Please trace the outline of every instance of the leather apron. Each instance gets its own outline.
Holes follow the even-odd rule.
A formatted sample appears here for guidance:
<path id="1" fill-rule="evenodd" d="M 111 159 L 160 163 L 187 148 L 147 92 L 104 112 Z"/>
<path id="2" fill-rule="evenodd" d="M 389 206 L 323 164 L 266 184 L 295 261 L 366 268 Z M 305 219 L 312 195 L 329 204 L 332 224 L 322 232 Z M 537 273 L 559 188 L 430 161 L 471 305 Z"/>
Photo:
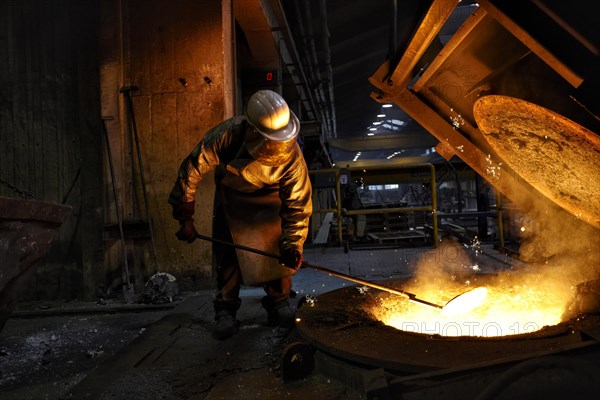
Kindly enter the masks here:
<path id="1" fill-rule="evenodd" d="M 222 240 L 231 240 L 233 243 L 264 251 L 275 255 L 279 255 L 279 243 L 282 233 L 280 212 L 281 202 L 279 195 L 279 185 L 272 185 L 259 188 L 251 184 L 241 177 L 234 167 L 227 165 L 226 169 L 220 165 L 215 172 L 216 186 L 215 211 L 215 219 L 213 229 L 213 235 Z M 294 271 L 287 267 L 280 265 L 277 259 L 239 249 L 221 247 L 218 251 L 215 247 L 215 252 L 222 251 L 235 251 L 242 276 L 243 284 L 249 286 L 260 286 L 267 282 L 293 275 Z"/>

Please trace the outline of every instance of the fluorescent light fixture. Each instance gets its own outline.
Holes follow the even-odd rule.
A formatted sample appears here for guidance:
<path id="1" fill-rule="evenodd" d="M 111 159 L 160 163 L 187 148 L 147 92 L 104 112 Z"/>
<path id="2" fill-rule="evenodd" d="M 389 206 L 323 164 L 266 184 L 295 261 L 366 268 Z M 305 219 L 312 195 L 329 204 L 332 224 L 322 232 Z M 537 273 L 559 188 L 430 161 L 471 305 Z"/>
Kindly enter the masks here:
<path id="1" fill-rule="evenodd" d="M 401 151 L 396 151 L 387 157 L 387 159 L 391 159 L 400 154 L 404 152 L 406 150 L 399 150 Z"/>
<path id="2" fill-rule="evenodd" d="M 369 128 L 370 131 L 375 131 L 378 129 L 376 128 L 372 127 L 374 128 Z"/>
<path id="3" fill-rule="evenodd" d="M 387 104 L 383 104 L 382 107 L 385 108 L 389 108 L 393 106 L 393 104 L 389 103 L 385 103 Z"/>
<path id="4" fill-rule="evenodd" d="M 375 125 L 379 125 L 383 122 L 379 121 L 375 121 L 377 122 L 374 122 L 371 124 Z"/>
<path id="5" fill-rule="evenodd" d="M 378 114 L 377 116 L 378 118 L 382 118 L 386 116 L 386 114 Z"/>
<path id="6" fill-rule="evenodd" d="M 368 135 L 366 136 L 374 136 L 375 134 L 371 132 L 366 134 Z"/>

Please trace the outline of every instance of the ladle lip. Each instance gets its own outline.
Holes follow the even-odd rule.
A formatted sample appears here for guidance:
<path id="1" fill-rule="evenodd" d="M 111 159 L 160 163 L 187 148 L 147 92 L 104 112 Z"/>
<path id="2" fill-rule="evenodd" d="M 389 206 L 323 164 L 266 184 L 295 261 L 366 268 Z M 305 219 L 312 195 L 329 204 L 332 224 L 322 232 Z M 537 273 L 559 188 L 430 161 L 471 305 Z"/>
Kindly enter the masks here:
<path id="1" fill-rule="evenodd" d="M 477 287 L 465 292 L 461 293 L 450 300 L 444 305 L 441 311 L 442 315 L 447 316 L 452 316 L 469 312 L 481 305 L 487 296 L 488 290 L 484 287 Z"/>

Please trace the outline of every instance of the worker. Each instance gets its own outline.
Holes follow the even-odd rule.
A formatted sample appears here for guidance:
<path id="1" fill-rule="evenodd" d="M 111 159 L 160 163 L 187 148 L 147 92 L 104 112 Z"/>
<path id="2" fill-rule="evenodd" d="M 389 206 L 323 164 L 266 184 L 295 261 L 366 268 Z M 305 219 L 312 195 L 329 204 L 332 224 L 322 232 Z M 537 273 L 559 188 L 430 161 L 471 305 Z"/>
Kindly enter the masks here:
<path id="1" fill-rule="evenodd" d="M 261 284 L 266 294 L 261 300 L 270 324 L 291 327 L 295 321 L 295 314 L 289 303 L 293 274 L 301 267 L 303 260 L 303 246 L 308 233 L 309 219 L 312 212 L 312 192 L 307 166 L 297 140 L 300 127 L 298 119 L 281 95 L 271 90 L 259 90 L 250 97 L 243 115 L 228 119 L 211 128 L 181 164 L 176 181 L 168 200 L 173 208 L 172 216 L 181 224 L 176 237 L 191 244 L 198 236 L 194 223 L 195 199 L 198 185 L 209 172 L 214 171 L 215 191 L 213 218 L 213 265 L 216 270 L 217 292 L 214 301 L 215 322 L 214 335 L 217 339 L 225 339 L 235 334 L 240 327 L 235 315 L 241 306 L 240 289 L 245 275 L 260 267 L 264 269 L 265 256 L 260 263 L 249 262 L 230 246 L 224 245 L 223 241 L 254 248 L 274 249 L 280 253 L 275 265 L 285 272 Z"/>

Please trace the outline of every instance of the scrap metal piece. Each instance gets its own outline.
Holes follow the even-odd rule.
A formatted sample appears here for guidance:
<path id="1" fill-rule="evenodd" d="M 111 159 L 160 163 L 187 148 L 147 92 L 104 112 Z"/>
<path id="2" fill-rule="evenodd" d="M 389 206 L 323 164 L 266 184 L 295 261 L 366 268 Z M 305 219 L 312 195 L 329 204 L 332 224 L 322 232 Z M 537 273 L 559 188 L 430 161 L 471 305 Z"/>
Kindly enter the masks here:
<path id="1" fill-rule="evenodd" d="M 173 302 L 176 295 L 179 294 L 179 287 L 175 277 L 169 273 L 159 272 L 152 276 L 146 283 L 144 289 L 144 303 L 161 304 Z"/>

